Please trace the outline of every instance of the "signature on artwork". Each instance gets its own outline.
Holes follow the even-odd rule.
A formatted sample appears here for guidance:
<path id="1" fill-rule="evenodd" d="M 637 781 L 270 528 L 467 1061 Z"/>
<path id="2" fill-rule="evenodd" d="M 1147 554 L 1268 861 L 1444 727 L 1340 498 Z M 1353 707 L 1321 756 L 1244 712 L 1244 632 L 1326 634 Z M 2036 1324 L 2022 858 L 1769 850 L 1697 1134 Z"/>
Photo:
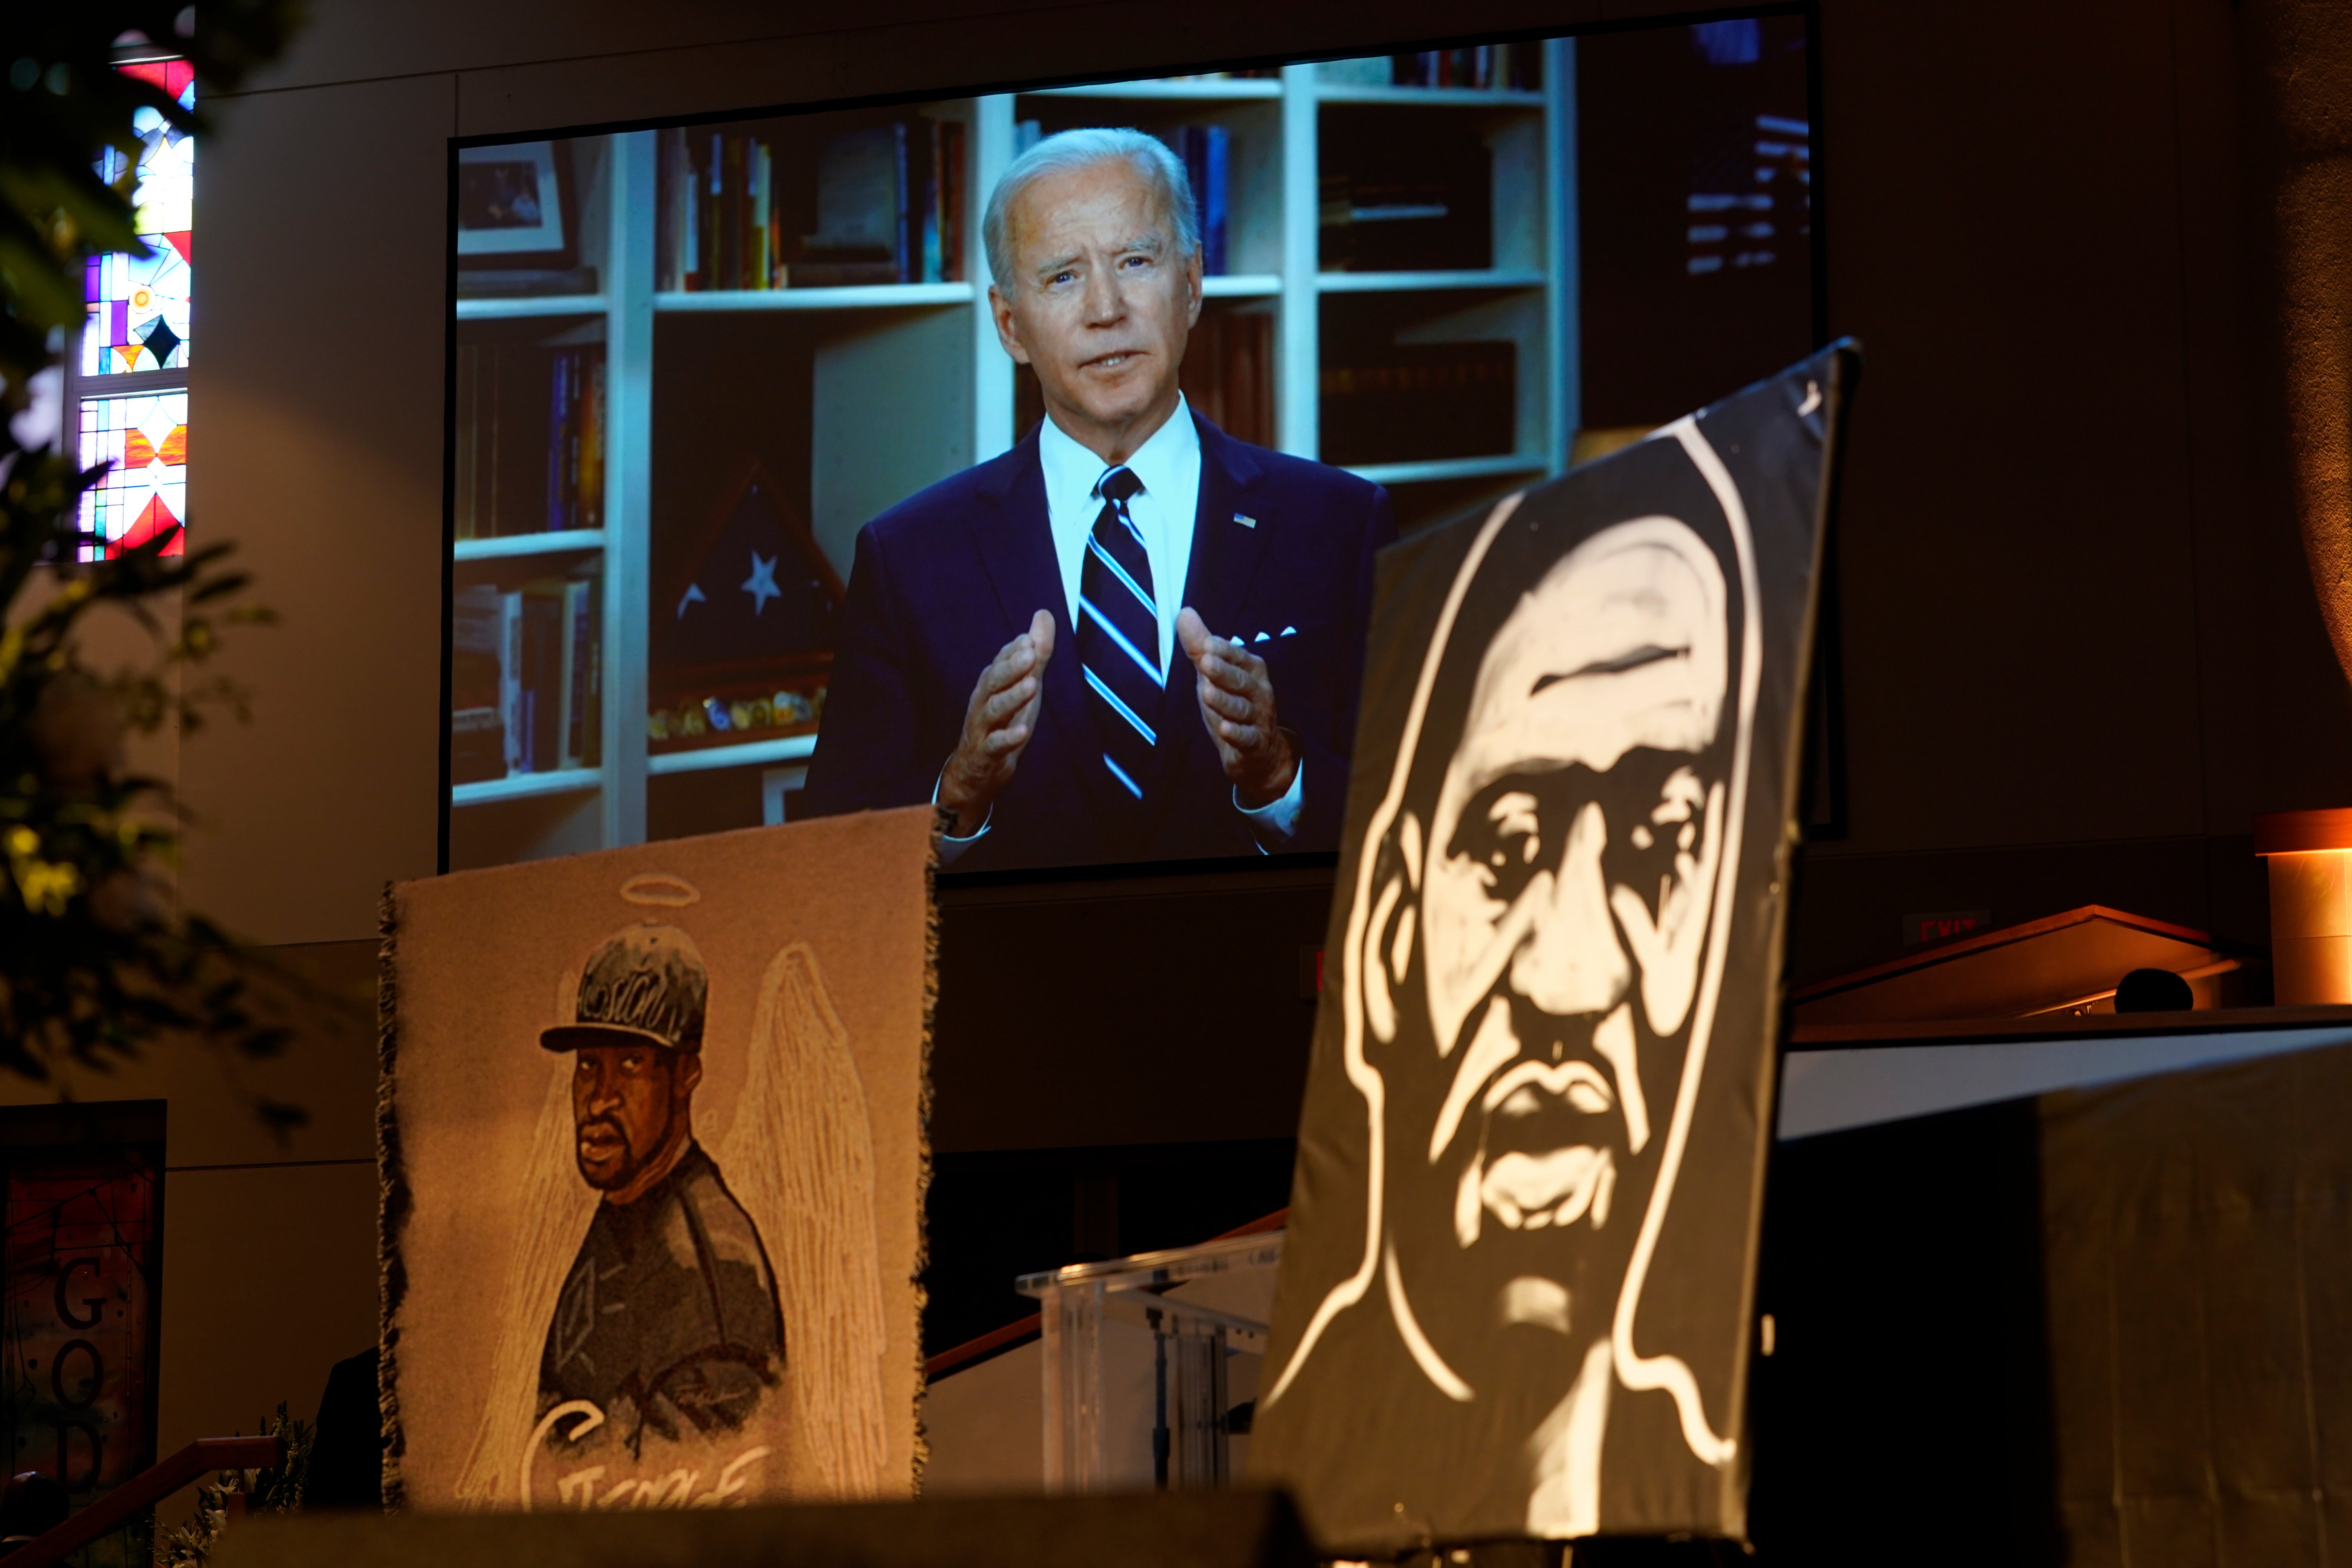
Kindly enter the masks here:
<path id="1" fill-rule="evenodd" d="M 656 1477 L 627 1477 L 599 1491 L 608 1468 L 599 1464 L 569 1471 L 556 1478 L 557 1495 L 562 1507 L 581 1511 L 731 1507 L 746 1506 L 754 1468 L 772 1453 L 769 1445 L 748 1447 L 724 1463 L 709 1489 L 702 1489 L 703 1469 L 681 1468 Z M 526 1511 L 531 1508 L 531 1458 L 551 1434 L 562 1442 L 577 1443 L 604 1424 L 605 1413 L 589 1400 L 572 1400 L 551 1408 L 533 1433 L 523 1466 L 520 1500 Z M 575 1415 L 578 1421 L 559 1431 L 558 1424 Z"/>

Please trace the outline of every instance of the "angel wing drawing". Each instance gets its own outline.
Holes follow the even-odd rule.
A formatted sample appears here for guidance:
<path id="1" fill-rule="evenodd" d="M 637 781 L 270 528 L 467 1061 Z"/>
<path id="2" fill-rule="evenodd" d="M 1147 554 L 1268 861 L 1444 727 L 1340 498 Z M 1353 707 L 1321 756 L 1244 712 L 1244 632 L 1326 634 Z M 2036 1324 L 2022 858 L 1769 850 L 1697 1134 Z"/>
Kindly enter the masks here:
<path id="1" fill-rule="evenodd" d="M 876 1495 L 887 1453 L 882 1370 L 886 1333 L 877 1230 L 873 1142 L 862 1079 L 813 949 L 796 942 L 774 955 L 762 976 L 749 1079 L 719 1157 L 737 1196 L 768 1243 L 784 1321 L 787 1374 L 795 1418 L 791 1470 L 793 1494 L 850 1498 Z"/>
<path id="2" fill-rule="evenodd" d="M 529 1507 L 522 1459 L 536 1416 L 541 1354 L 560 1292 L 600 1200 L 596 1192 L 581 1180 L 573 1162 L 574 1125 L 570 1087 L 572 1064 L 568 1058 L 551 1058 L 548 1086 L 531 1137 L 528 1175 L 517 1197 L 522 1219 L 499 1304 L 499 1328 L 484 1413 L 457 1484 L 459 1501 L 467 1508 Z"/>
<path id="3" fill-rule="evenodd" d="M 886 1329 L 876 1217 L 873 1141 L 864 1089 L 847 1036 L 810 945 L 794 942 L 771 958 L 761 979 L 744 1085 L 712 1152 L 730 1189 L 763 1239 L 777 1285 L 784 1332 L 784 1374 L 792 1415 L 784 1487 L 792 1496 L 853 1498 L 877 1494 L 888 1451 L 883 1374 Z M 466 1508 L 530 1508 L 528 1452 L 538 1416 L 541 1360 L 551 1315 L 600 1199 L 575 1171 L 569 1061 L 556 1061 L 533 1132 L 530 1172 L 519 1199 L 524 1215 L 499 1300 L 499 1325 L 481 1418 L 456 1488 Z"/>

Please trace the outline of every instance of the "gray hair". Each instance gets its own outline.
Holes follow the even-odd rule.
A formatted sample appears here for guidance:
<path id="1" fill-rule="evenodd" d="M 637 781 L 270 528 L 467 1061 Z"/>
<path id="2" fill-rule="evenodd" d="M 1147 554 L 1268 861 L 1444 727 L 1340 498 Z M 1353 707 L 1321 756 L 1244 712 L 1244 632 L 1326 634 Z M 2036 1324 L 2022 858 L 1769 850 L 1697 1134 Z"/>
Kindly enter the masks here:
<path id="1" fill-rule="evenodd" d="M 982 236 L 992 279 L 999 289 L 1010 293 L 1013 262 L 1008 234 L 1010 207 L 1028 188 L 1044 179 L 1114 159 L 1126 161 L 1144 180 L 1169 215 L 1180 257 L 1190 258 L 1202 251 L 1199 224 L 1188 174 L 1181 160 L 1159 138 L 1134 129 L 1084 128 L 1066 131 L 1044 138 L 1014 160 L 994 186 L 983 216 Z"/>

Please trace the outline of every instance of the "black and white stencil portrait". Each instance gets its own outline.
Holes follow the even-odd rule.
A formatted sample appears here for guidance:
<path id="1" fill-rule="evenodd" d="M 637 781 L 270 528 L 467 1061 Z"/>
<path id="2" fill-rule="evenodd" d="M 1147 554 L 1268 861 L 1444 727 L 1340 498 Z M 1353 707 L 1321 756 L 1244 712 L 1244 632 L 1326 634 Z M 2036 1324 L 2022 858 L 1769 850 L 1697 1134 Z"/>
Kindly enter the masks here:
<path id="1" fill-rule="evenodd" d="M 1296 1492 L 1322 1545 L 1350 1553 L 1523 1537 L 1745 1532 L 1744 1403 L 1808 663 L 1836 411 L 1856 361 L 1836 348 L 1608 458 L 1383 554 L 1346 836 L 1253 1464 Z"/>
<path id="2" fill-rule="evenodd" d="M 387 1494 L 413 1507 L 548 1510 L 733 1506 L 792 1497 L 908 1497 L 913 1489 L 932 814 L 919 809 L 712 837 L 401 884 L 387 896 L 383 1135 Z"/>

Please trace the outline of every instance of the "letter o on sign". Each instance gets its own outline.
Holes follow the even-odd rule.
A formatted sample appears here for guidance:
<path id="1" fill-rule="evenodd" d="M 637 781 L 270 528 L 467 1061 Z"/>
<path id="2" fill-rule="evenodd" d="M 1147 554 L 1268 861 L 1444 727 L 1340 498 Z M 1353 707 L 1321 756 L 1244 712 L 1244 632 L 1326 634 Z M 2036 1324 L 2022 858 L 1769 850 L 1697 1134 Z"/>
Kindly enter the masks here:
<path id="1" fill-rule="evenodd" d="M 53 1393 L 59 1405 L 69 1410 L 86 1410 L 94 1404 L 103 1385 L 104 1371 L 103 1359 L 98 1348 L 89 1341 L 79 1338 L 65 1342 L 51 1358 L 51 1381 Z M 84 1352 L 89 1360 L 87 1383 L 74 1394 L 68 1394 L 66 1386 L 66 1363 L 77 1352 Z"/>

